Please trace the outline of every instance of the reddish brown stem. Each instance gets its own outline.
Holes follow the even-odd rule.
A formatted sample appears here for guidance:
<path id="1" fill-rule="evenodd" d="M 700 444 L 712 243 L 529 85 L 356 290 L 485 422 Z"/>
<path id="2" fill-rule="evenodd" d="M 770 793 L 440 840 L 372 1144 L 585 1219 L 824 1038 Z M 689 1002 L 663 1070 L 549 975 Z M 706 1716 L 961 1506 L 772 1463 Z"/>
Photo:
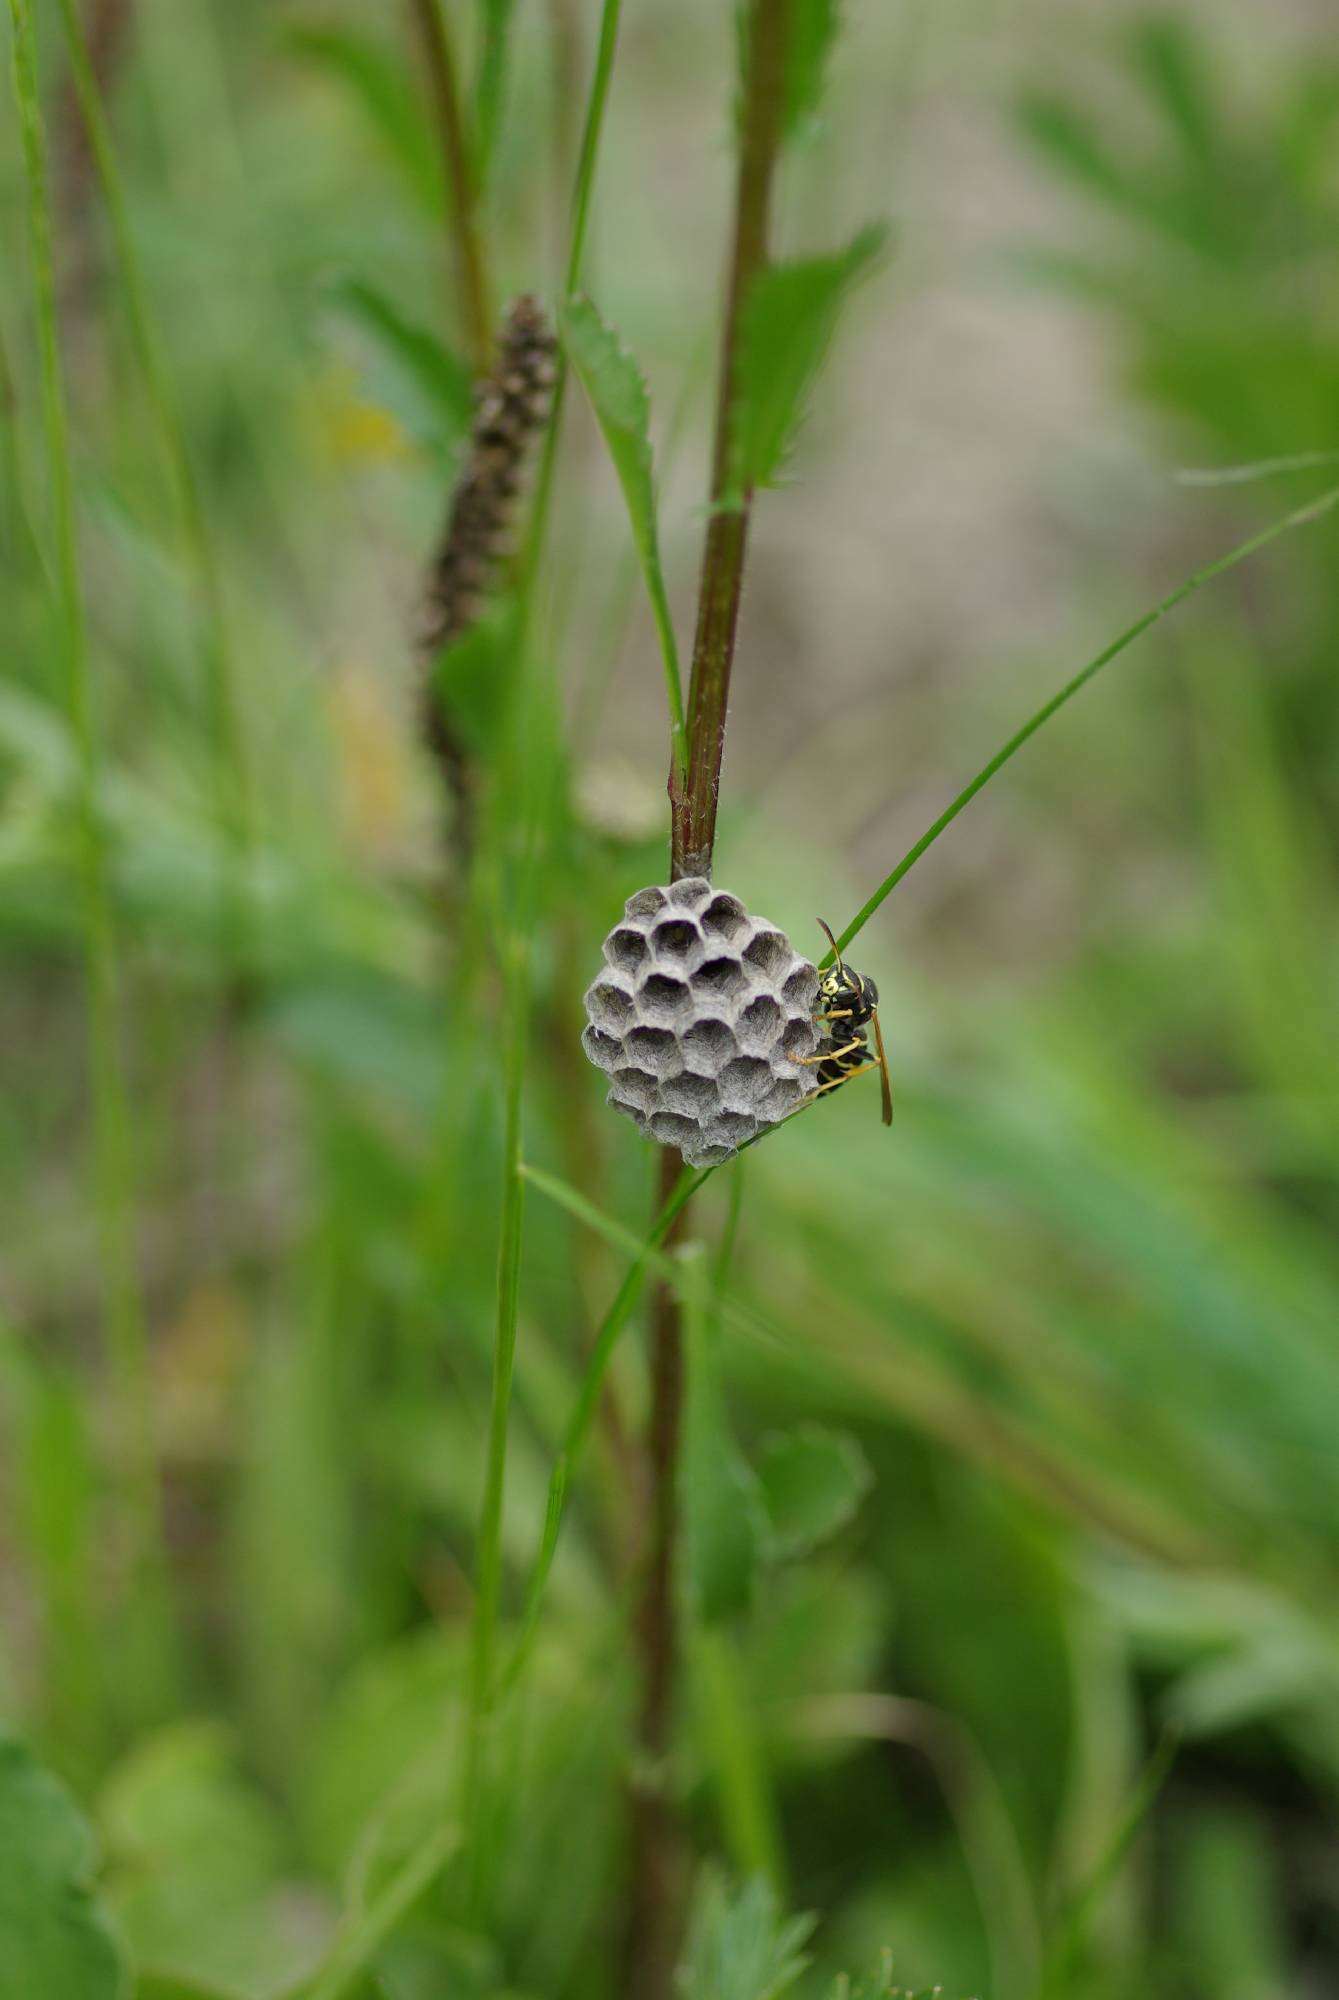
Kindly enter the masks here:
<path id="1" fill-rule="evenodd" d="M 637 1641 L 642 1673 L 638 1733 L 638 1763 L 631 1784 L 629 1838 L 629 1893 L 620 1992 L 644 2000 L 669 2000 L 679 1941 L 683 1866 L 677 1822 L 666 1784 L 665 1761 L 670 1747 L 676 1646 L 677 1469 L 682 1407 L 683 1343 L 679 1300 L 663 1283 L 653 1293 L 651 1323 L 651 1407 L 647 1443 L 647 1474 L 651 1518 L 648 1566 L 638 1614 Z M 663 1150 L 656 1209 L 662 1208 L 676 1187 L 683 1163 L 676 1151 Z M 664 1242 L 670 1252 L 682 1235 L 687 1211 L 681 1210 Z"/>
<path id="2" fill-rule="evenodd" d="M 732 448 L 742 310 L 751 283 L 767 260 L 774 176 L 780 132 L 789 0 L 752 0 L 748 45 L 750 57 L 737 177 L 734 233 L 727 285 L 710 488 L 711 511 L 705 543 L 688 704 L 689 761 L 687 783 L 682 789 L 671 771 L 673 877 L 711 873 L 726 719 L 752 496 L 751 488 L 732 496 Z"/>
<path id="3" fill-rule="evenodd" d="M 733 494 L 733 432 L 743 303 L 768 254 L 774 176 L 780 136 L 789 0 L 752 0 L 731 254 L 727 282 L 710 489 L 711 513 L 706 535 L 688 706 L 689 761 L 686 783 L 671 768 L 671 879 L 712 873 L 724 735 L 752 493 Z M 663 1773 L 670 1745 L 677 1648 L 675 1589 L 677 1510 L 676 1481 L 682 1402 L 683 1340 L 681 1308 L 676 1294 L 662 1283 L 652 1296 L 652 1398 L 648 1442 L 651 1546 L 638 1626 L 642 1681 L 639 1744 L 641 1763 L 634 1787 L 630 1832 L 630 1894 L 621 1991 L 640 2000 L 669 2000 L 680 1939 L 680 1835 Z M 682 1165 L 676 1153 L 663 1153 L 659 1205 L 672 1193 Z"/>

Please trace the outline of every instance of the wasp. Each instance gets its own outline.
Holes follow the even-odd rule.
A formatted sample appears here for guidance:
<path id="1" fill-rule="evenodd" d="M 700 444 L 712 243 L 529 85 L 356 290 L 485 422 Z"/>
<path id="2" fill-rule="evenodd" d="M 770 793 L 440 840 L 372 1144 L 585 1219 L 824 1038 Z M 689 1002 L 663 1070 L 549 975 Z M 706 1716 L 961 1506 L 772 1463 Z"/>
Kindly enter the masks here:
<path id="1" fill-rule="evenodd" d="M 795 1058 L 798 1063 L 817 1066 L 818 1081 L 811 1098 L 830 1092 L 854 1077 L 877 1067 L 881 1076 L 883 1124 L 891 1125 L 893 1114 L 891 1083 L 878 1013 L 878 990 L 873 980 L 844 964 L 836 939 L 827 923 L 817 919 L 832 949 L 834 963 L 819 975 L 819 1005 L 814 1018 L 827 1029 L 817 1055 Z M 865 1035 L 872 1028 L 876 1052 L 872 1057 Z"/>

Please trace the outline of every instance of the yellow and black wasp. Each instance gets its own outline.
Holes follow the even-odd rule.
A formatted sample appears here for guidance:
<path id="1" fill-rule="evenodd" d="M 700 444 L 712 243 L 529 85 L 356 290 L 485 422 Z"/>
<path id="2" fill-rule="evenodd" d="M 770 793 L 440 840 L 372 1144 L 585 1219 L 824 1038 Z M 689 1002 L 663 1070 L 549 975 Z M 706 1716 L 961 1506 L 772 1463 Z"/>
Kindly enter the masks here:
<path id="1" fill-rule="evenodd" d="M 801 1064 L 817 1066 L 818 1081 L 810 1100 L 835 1089 L 857 1076 L 877 1067 L 881 1075 L 883 1124 L 891 1125 L 893 1112 L 891 1084 L 878 1013 L 878 990 L 873 980 L 845 965 L 837 941 L 827 923 L 817 919 L 832 948 L 834 963 L 819 975 L 818 1006 L 814 1018 L 823 1030 L 819 1051 L 814 1056 L 795 1058 Z M 866 1040 L 866 1029 L 872 1029 L 876 1053 L 872 1056 Z"/>

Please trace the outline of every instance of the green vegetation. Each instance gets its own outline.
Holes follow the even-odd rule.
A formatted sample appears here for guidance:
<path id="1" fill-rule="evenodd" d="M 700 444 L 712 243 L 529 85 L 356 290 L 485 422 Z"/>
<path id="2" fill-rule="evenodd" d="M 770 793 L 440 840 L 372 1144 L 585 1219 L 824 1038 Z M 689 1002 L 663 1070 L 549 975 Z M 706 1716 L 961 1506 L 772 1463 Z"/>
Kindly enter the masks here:
<path id="1" fill-rule="evenodd" d="M 957 2000 L 1311 2000 L 1339 1980 L 1339 955 L 1334 878 L 1339 798 L 1339 73 L 1325 37 L 1240 5 L 1148 14 L 836 7 L 833 0 L 602 6 L 9 0 L 0 160 L 0 1781 L 0 2000 Z M 625 897 L 671 873 L 725 885 L 816 955 L 818 910 L 878 983 L 898 1110 L 886 1133 L 872 1080 L 845 1087 L 719 1169 L 683 1172 L 610 1112 L 580 1046 L 582 995 Z M 432 661 L 415 637 L 494 324 L 522 292 L 542 300 L 560 339 L 495 586 Z M 424 740 L 427 689 L 449 728 L 449 757 Z"/>

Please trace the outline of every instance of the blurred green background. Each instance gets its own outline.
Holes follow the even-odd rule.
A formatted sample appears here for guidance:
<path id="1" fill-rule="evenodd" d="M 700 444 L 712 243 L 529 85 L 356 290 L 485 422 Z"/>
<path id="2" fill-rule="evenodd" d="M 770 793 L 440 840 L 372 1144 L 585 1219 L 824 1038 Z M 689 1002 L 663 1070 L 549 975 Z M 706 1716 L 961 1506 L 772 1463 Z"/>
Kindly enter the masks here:
<path id="1" fill-rule="evenodd" d="M 502 1147 L 503 1041 L 486 925 L 443 889 L 435 776 L 417 741 L 416 609 L 470 412 L 431 104 L 407 10 L 326 0 L 86 0 L 151 325 L 197 478 L 227 617 L 238 731 L 220 694 L 218 627 L 136 340 L 52 5 L 37 8 L 108 893 L 122 986 L 89 1016 L 79 748 L 66 701 L 17 119 L 0 122 L 0 1716 L 73 1791 L 98 1832 L 99 1881 L 148 2000 L 293 1994 L 452 1796 L 490 1389 Z M 843 1434 L 829 1519 L 771 1540 L 746 1602 L 686 1635 L 672 1772 L 694 1865 L 772 1876 L 780 1907 L 817 1914 L 805 1995 L 892 1955 L 898 1981 L 1001 2000 L 1320 2000 L 1339 1991 L 1339 674 L 1339 530 L 1332 518 L 1278 544 L 1155 629 L 987 791 L 869 924 L 852 956 L 877 979 L 900 1111 L 886 1135 L 872 1084 L 855 1085 L 715 1178 L 692 1212 L 710 1246 L 738 1212 L 714 1402 L 684 1472 L 740 1511 L 796 1424 Z M 821 248 L 888 213 L 898 248 L 842 326 L 784 490 L 757 503 L 726 758 L 716 878 L 813 950 L 816 911 L 842 924 L 957 788 L 1055 684 L 1186 574 L 1326 482 L 1321 469 L 1212 484 L 1186 475 L 1339 446 L 1339 50 L 1328 5 L 851 0 L 821 115 L 783 173 L 780 247 Z M 631 1708 L 627 1454 L 647 1401 L 638 1328 L 572 1501 L 524 1695 L 504 1716 L 466 1917 L 447 1870 L 344 1990 L 399 1999 L 613 1994 Z M 657 1166 L 579 1052 L 580 997 L 626 894 L 667 874 L 663 692 L 617 487 L 579 393 L 565 411 L 540 628 L 544 727 L 562 734 L 535 896 L 524 1154 L 641 1239 Z M 702 0 L 635 0 L 624 21 L 594 211 L 588 289 L 647 367 L 663 476 L 661 530 L 680 635 L 690 636 L 730 188 L 731 9 Z M 504 1541 L 504 1615 L 515 1617 L 555 1452 L 626 1253 L 532 1187 L 527 1202 Z M 555 293 L 597 9 L 580 0 L 518 4 L 485 222 L 499 292 Z M 105 1082 L 111 1023 L 125 1055 L 125 1119 Z M 476 10 L 450 6 L 473 69 Z"/>

